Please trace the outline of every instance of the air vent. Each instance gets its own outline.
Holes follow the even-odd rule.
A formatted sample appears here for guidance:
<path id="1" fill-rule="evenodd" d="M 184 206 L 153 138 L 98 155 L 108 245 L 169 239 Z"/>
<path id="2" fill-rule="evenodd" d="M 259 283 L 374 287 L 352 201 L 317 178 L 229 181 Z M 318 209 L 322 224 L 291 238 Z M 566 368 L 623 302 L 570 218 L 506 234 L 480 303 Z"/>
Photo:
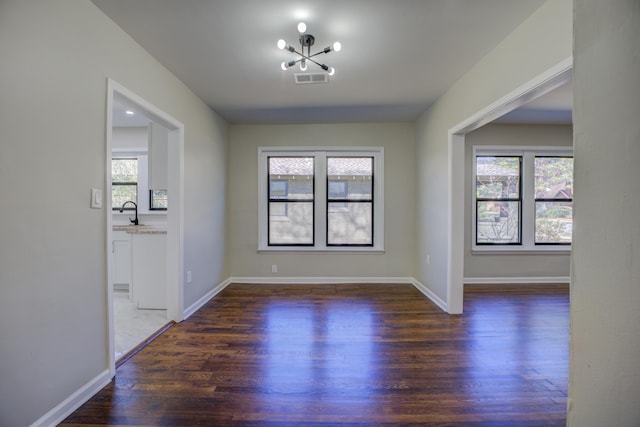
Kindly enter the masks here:
<path id="1" fill-rule="evenodd" d="M 294 80 L 296 84 L 308 84 L 329 83 L 329 77 L 327 73 L 294 73 Z"/>

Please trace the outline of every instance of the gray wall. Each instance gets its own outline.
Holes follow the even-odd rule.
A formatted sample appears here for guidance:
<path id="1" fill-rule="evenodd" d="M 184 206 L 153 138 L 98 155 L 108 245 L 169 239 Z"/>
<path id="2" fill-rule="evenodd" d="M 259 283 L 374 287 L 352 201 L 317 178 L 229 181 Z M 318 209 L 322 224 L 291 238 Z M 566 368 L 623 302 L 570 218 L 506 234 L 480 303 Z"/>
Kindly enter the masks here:
<path id="1" fill-rule="evenodd" d="M 230 133 L 229 189 L 230 257 L 231 276 L 236 277 L 402 277 L 409 277 L 412 271 L 413 232 L 415 164 L 413 160 L 414 146 L 414 125 L 405 123 L 391 124 L 284 125 L 232 125 Z M 341 146 L 384 147 L 385 254 L 360 254 L 296 253 L 292 254 L 258 253 L 258 149 L 262 146 Z M 278 274 L 271 274 L 271 264 L 278 264 Z"/>
<path id="2" fill-rule="evenodd" d="M 636 426 L 640 425 L 640 335 L 638 331 L 640 317 L 640 93 L 640 0 L 575 0 L 574 96 L 575 158 L 574 248 L 572 256 L 571 315 L 571 347 L 568 424 L 575 427 Z"/>
<path id="3" fill-rule="evenodd" d="M 467 134 L 465 142 L 465 170 L 468 174 L 465 178 L 465 248 L 464 271 L 464 278 L 498 278 L 521 277 L 531 278 L 540 277 L 570 277 L 570 255 L 566 253 L 562 254 L 493 254 L 472 252 L 472 214 L 473 205 L 472 200 L 474 184 L 472 175 L 473 159 L 473 146 L 488 145 L 521 146 L 571 146 L 573 141 L 572 127 L 565 125 L 546 126 L 536 125 L 500 125 L 495 124 L 482 127 Z"/>
<path id="4" fill-rule="evenodd" d="M 105 136 L 107 77 L 112 78 L 185 124 L 185 269 L 192 269 L 194 282 L 185 290 L 185 305 L 191 304 L 228 276 L 225 263 L 225 186 L 228 126 L 198 98 L 91 3 L 83 0 L 3 0 L 0 4 L 0 190 L 2 201 L 0 220 L 0 426 L 23 426 L 33 423 L 96 377 L 108 373 L 108 358 L 106 221 L 111 212 L 89 208 L 90 188 L 106 188 L 106 149 Z"/>

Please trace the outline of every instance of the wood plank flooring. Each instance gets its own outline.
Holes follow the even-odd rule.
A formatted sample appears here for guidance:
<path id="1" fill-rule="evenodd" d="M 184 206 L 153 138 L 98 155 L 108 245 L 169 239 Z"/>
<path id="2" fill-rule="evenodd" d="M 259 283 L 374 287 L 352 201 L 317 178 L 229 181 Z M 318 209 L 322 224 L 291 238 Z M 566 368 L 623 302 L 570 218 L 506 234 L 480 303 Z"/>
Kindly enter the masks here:
<path id="1" fill-rule="evenodd" d="M 232 284 L 189 319 L 174 326 L 117 369 L 116 379 L 63 422 L 65 426 L 115 425 L 134 426 L 419 426 L 518 426 L 565 425 L 566 418 L 569 324 L 569 298 L 567 286 L 520 287 L 511 289 L 469 286 L 465 294 L 465 315 L 448 316 L 410 285 L 246 285 Z"/>

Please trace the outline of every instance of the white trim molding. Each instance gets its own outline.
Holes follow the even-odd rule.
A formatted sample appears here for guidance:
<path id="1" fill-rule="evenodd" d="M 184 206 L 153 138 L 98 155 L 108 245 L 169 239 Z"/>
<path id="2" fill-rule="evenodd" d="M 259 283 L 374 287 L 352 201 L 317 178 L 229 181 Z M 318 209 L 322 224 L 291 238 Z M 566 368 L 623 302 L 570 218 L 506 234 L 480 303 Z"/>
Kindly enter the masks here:
<path id="1" fill-rule="evenodd" d="M 229 279 L 231 283 L 246 284 L 277 284 L 290 285 L 299 284 L 303 285 L 324 284 L 365 284 L 369 283 L 374 284 L 397 284 L 401 283 L 408 284 L 412 284 L 412 278 L 408 277 L 287 277 L 278 276 L 274 277 L 233 277 Z"/>
<path id="2" fill-rule="evenodd" d="M 503 284 L 570 284 L 570 276 L 559 276 L 557 277 L 464 277 L 464 285 L 487 284 L 494 284 L 498 285 Z"/>
<path id="3" fill-rule="evenodd" d="M 188 319 L 189 317 L 201 308 L 210 300 L 232 283 L 231 279 L 227 279 L 215 287 L 210 291 L 187 308 L 184 310 L 183 317 L 184 320 Z"/>
<path id="4" fill-rule="evenodd" d="M 439 297 L 426 286 L 414 278 L 411 278 L 411 284 L 424 295 L 445 312 L 448 312 L 448 307 L 446 301 L 445 301 Z"/>
<path id="5" fill-rule="evenodd" d="M 294 285 L 298 284 L 302 285 L 315 284 L 321 285 L 326 284 L 409 284 L 413 286 L 435 304 L 444 311 L 447 312 L 447 307 L 446 302 L 439 297 L 426 286 L 421 283 L 413 277 L 233 277 L 227 280 L 229 283 L 248 284 L 277 284 Z"/>
<path id="6" fill-rule="evenodd" d="M 466 134 L 527 103 L 536 98 L 545 94 L 569 81 L 573 65 L 573 57 L 569 56 L 509 93 L 480 109 L 449 129 L 448 134 L 448 209 L 447 214 L 450 219 L 448 223 L 447 282 L 447 300 L 448 312 L 452 314 L 459 314 L 463 312 L 463 290 L 464 232 L 465 228 L 464 213 L 465 196 L 464 187 L 465 168 L 464 155 L 464 146 Z"/>
<path id="7" fill-rule="evenodd" d="M 76 410 L 108 384 L 112 381 L 112 377 L 108 368 L 91 380 L 71 395 L 32 424 L 31 427 L 38 427 L 53 426 L 57 425 Z"/>
<path id="8" fill-rule="evenodd" d="M 384 253 L 384 147 L 258 147 L 258 253 L 284 253 L 288 252 L 305 253 Z M 331 157 L 371 157 L 373 162 L 372 186 L 372 236 L 373 240 L 371 246 L 365 245 L 332 245 L 328 244 L 327 219 L 329 214 L 327 206 L 329 201 L 327 194 L 327 159 Z M 268 184 L 269 180 L 268 159 L 272 157 L 308 157 L 314 159 L 313 170 L 313 199 L 303 201 L 313 203 L 313 241 L 308 245 L 285 244 L 269 245 L 269 226 L 270 222 L 268 208 L 270 204 Z"/>

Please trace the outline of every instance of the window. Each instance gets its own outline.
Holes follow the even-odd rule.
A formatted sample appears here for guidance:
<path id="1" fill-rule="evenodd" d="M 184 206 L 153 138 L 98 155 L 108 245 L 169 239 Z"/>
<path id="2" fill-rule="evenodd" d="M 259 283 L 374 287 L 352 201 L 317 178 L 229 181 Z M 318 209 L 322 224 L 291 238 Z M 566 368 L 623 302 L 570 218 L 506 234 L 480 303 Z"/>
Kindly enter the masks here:
<path id="1" fill-rule="evenodd" d="M 268 205 L 268 242 L 269 246 L 285 245 L 286 246 L 301 245 L 314 246 L 314 157 L 268 157 L 268 184 L 269 188 Z"/>
<path id="2" fill-rule="evenodd" d="M 521 244 L 521 232 L 520 223 L 522 201 L 521 182 L 521 171 L 522 157 L 508 156 L 476 156 L 476 244 Z"/>
<path id="3" fill-rule="evenodd" d="M 138 162 L 137 158 L 112 158 L 112 210 L 119 210 L 126 201 L 133 201 L 137 203 L 138 169 Z M 124 210 L 133 210 L 134 206 L 128 205 Z"/>
<path id="4" fill-rule="evenodd" d="M 291 148 L 259 148 L 259 183 L 259 251 L 285 250 L 322 251 L 383 251 L 383 206 L 382 202 L 383 148 L 370 149 L 342 148 L 321 149 Z"/>
<path id="5" fill-rule="evenodd" d="M 132 201 L 136 203 L 139 213 L 148 213 L 152 212 L 165 214 L 168 206 L 168 192 L 164 189 L 153 189 L 149 188 L 148 152 L 143 149 L 113 149 L 112 153 L 111 166 L 112 184 L 111 188 L 112 196 L 112 208 L 115 212 L 119 211 L 125 201 Z M 128 204 L 124 210 L 134 210 L 133 205 Z"/>
<path id="6" fill-rule="evenodd" d="M 373 246 L 373 171 L 374 161 L 373 157 L 327 157 L 327 246 L 349 245 L 358 246 Z"/>
<path id="7" fill-rule="evenodd" d="M 149 204 L 150 202 L 149 210 L 162 210 L 166 211 L 168 207 L 168 201 L 167 190 L 149 190 Z"/>
<path id="8" fill-rule="evenodd" d="M 571 240 L 573 209 L 572 211 L 573 179 L 573 157 L 550 157 L 536 156 L 534 165 L 535 185 L 535 244 L 541 245 L 562 244 L 570 244 Z"/>
<path id="9" fill-rule="evenodd" d="M 474 206 L 472 231 L 474 236 L 473 249 L 478 251 L 495 250 L 517 251 L 522 250 L 542 251 L 570 249 L 572 226 L 572 189 L 573 161 L 571 149 L 552 147 L 492 147 L 474 146 L 473 183 L 473 202 Z"/>

